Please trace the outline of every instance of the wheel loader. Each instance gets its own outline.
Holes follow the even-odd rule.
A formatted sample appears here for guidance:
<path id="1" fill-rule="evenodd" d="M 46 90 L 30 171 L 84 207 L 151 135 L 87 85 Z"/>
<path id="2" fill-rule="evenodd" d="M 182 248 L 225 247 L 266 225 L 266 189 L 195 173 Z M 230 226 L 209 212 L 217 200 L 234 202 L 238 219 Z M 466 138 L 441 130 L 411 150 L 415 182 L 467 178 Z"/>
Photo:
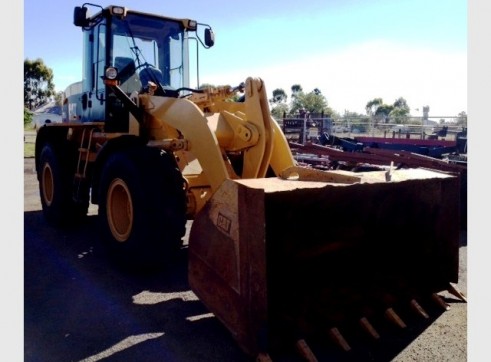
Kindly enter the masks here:
<path id="1" fill-rule="evenodd" d="M 458 279 L 459 217 L 459 179 L 453 175 L 426 169 L 392 169 L 371 172 L 321 171 L 298 165 L 276 120 L 270 114 L 265 82 L 260 78 L 250 76 L 237 86 L 190 87 L 190 46 L 209 48 L 215 43 L 211 26 L 189 19 L 179 19 L 135 11 L 119 6 L 100 7 L 88 3 L 74 9 L 74 25 L 82 29 L 83 41 L 82 81 L 74 84 L 64 102 L 64 122 L 40 127 L 36 139 L 35 160 L 43 213 L 47 223 L 61 227 L 81 221 L 87 215 L 89 204 L 97 205 L 103 239 L 116 259 L 133 267 L 148 267 L 168 263 L 182 246 L 188 220 L 192 222 L 188 241 L 188 278 L 191 289 L 232 335 L 245 354 L 270 361 L 270 350 L 294 345 L 306 360 L 316 360 L 310 341 L 327 341 L 329 337 L 346 351 L 351 347 L 342 330 L 353 322 L 375 339 L 379 337 L 374 321 L 381 315 L 402 329 L 405 325 L 399 309 L 412 307 L 419 316 L 427 317 L 423 303 L 429 297 L 446 307 L 438 292 L 449 291 L 465 300 L 454 284 Z"/>

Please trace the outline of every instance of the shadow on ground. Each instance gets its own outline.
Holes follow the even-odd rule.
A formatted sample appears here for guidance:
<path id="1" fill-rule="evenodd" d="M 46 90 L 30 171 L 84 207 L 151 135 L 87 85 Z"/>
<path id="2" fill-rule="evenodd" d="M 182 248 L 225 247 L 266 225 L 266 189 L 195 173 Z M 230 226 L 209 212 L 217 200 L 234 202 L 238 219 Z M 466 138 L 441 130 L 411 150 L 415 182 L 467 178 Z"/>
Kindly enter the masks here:
<path id="1" fill-rule="evenodd" d="M 183 248 L 174 263 L 152 274 L 140 274 L 121 269 L 111 261 L 99 238 L 96 216 L 89 216 L 84 224 L 78 227 L 64 230 L 54 229 L 46 225 L 39 210 L 24 213 L 24 337 L 24 362 L 88 361 L 128 361 L 149 362 L 153 361 L 180 362 L 253 361 L 238 348 L 231 335 L 215 317 L 211 315 L 190 290 L 187 280 L 187 249 Z M 405 348 L 441 315 L 442 311 L 427 304 L 430 320 L 400 314 L 404 318 L 409 318 L 408 328 L 402 331 L 383 321 L 375 321 L 382 338 L 375 343 L 358 329 L 344 335 L 351 341 L 352 351 L 342 353 L 327 337 L 325 341 L 312 341 L 311 346 L 321 361 L 390 361 Z M 301 361 L 292 351 L 272 353 L 273 361 Z M 447 300 L 453 304 L 457 300 Z"/>

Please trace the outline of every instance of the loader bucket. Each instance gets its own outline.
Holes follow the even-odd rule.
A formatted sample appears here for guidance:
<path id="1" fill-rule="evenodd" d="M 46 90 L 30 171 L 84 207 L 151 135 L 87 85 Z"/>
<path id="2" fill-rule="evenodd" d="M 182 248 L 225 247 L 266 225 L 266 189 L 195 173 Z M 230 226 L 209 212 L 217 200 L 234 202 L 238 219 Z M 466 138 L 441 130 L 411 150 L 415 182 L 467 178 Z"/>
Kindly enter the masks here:
<path id="1" fill-rule="evenodd" d="M 449 284 L 458 282 L 459 210 L 459 182 L 457 177 L 424 169 L 394 170 L 391 181 L 387 182 L 385 172 L 352 173 L 362 181 L 348 183 L 300 181 L 271 178 L 240 180 L 226 180 L 203 209 L 196 215 L 190 232 L 189 245 L 189 281 L 192 289 L 211 312 L 227 327 L 243 350 L 252 357 L 296 340 L 301 344 L 303 337 L 326 333 L 334 334 L 353 318 L 368 321 L 373 315 L 385 313 L 397 323 L 397 314 L 392 314 L 399 304 L 418 300 L 447 289 Z"/>

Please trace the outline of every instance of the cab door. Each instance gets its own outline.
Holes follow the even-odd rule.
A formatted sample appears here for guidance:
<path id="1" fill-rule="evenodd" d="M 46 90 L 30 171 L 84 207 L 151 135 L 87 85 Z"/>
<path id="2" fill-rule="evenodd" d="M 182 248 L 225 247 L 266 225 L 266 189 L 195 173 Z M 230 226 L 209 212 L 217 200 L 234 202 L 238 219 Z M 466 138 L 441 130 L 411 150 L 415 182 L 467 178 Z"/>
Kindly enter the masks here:
<path id="1" fill-rule="evenodd" d="M 84 30 L 84 47 L 83 80 L 83 89 L 81 97 L 82 119 L 83 122 L 94 121 L 103 121 L 105 118 L 105 86 L 102 77 L 104 73 L 106 62 L 106 22 L 104 20 L 95 26 L 87 30 Z"/>

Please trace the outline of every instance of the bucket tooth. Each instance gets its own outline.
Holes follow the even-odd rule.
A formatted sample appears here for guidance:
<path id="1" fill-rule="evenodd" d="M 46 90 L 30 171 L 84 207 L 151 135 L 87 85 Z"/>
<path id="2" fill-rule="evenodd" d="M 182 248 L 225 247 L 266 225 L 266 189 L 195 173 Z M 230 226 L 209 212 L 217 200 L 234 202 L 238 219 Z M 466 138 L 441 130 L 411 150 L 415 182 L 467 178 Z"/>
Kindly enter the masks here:
<path id="1" fill-rule="evenodd" d="M 267 353 L 262 352 L 258 354 L 256 358 L 256 362 L 272 362 L 272 360 L 268 353 Z"/>
<path id="2" fill-rule="evenodd" d="M 359 321 L 364 330 L 373 338 L 377 340 L 381 337 L 380 336 L 376 330 L 366 317 L 362 317 Z"/>
<path id="3" fill-rule="evenodd" d="M 421 306 L 415 299 L 410 300 L 410 304 L 413 310 L 415 311 L 424 318 L 428 320 L 429 316 L 426 312 Z"/>
<path id="4" fill-rule="evenodd" d="M 329 333 L 331 337 L 339 347 L 340 347 L 345 351 L 350 351 L 351 349 L 350 345 L 347 342 L 343 336 L 338 329 L 339 328 L 334 327 L 329 330 Z"/>
<path id="5" fill-rule="evenodd" d="M 447 290 L 449 293 L 455 296 L 463 301 L 467 303 L 467 300 L 464 294 L 458 290 L 456 286 L 451 283 L 449 283 L 449 286 Z"/>
<path id="6" fill-rule="evenodd" d="M 304 360 L 308 362 L 318 362 L 317 358 L 305 340 L 306 339 L 301 339 L 297 340 L 296 345 L 297 350 Z"/>
<path id="7" fill-rule="evenodd" d="M 393 309 L 394 308 L 387 308 L 385 312 L 385 314 L 386 318 L 399 327 L 403 329 L 406 328 L 406 324 L 404 322 L 396 313 Z"/>
<path id="8" fill-rule="evenodd" d="M 432 296 L 433 301 L 434 301 L 445 310 L 447 311 L 450 310 L 450 306 L 443 300 L 441 296 L 436 293 L 433 293 Z"/>

